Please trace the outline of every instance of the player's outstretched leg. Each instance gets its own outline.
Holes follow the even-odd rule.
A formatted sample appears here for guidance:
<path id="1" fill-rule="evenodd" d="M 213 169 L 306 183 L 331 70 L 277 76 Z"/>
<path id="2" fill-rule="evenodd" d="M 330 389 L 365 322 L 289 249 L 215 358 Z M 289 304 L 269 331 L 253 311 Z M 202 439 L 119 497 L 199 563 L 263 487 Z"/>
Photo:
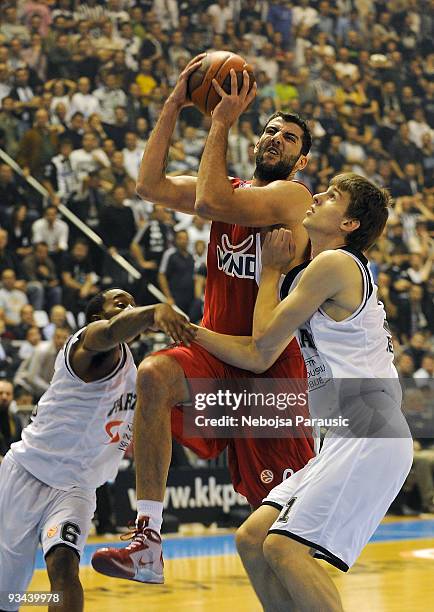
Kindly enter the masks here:
<path id="1" fill-rule="evenodd" d="M 327 573 L 311 555 L 309 547 L 295 541 L 288 537 L 271 533 L 266 538 L 263 549 L 265 558 L 291 596 L 299 612 L 343 612 L 342 603 L 337 588 Z"/>
<path id="2" fill-rule="evenodd" d="M 188 399 L 188 390 L 185 383 L 184 372 L 175 359 L 160 354 L 145 359 L 138 368 L 137 387 L 137 404 L 134 423 L 134 450 L 136 471 L 138 520 L 135 529 L 131 535 L 132 542 L 124 548 L 102 548 L 92 556 L 92 565 L 95 570 L 109 576 L 149 583 L 164 583 L 163 563 L 160 533 L 165 489 L 171 457 L 172 440 L 171 429 L 171 410 L 173 406 Z"/>
<path id="3" fill-rule="evenodd" d="M 77 554 L 73 549 L 66 546 L 56 546 L 47 553 L 46 560 L 47 570 L 52 592 L 61 592 L 63 599 L 62 609 L 72 612 L 82 612 L 84 604 L 83 591 L 79 577 L 79 558 Z M 49 612 L 54 612 L 60 610 L 58 606 L 49 606 Z"/>
<path id="4" fill-rule="evenodd" d="M 257 509 L 241 526 L 236 533 L 236 541 L 237 549 L 252 585 L 263 607 L 264 612 L 295 612 L 296 608 L 289 594 L 264 557 L 263 546 L 269 529 L 278 517 L 280 510 L 265 504 Z"/>

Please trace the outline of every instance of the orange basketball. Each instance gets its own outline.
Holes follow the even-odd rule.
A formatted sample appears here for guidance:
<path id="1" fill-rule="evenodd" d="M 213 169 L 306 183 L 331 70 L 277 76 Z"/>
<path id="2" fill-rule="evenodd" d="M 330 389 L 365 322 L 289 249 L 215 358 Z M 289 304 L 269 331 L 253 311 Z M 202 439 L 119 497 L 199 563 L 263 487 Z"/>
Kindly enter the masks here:
<path id="1" fill-rule="evenodd" d="M 255 79 L 251 65 L 247 64 L 243 57 L 233 53 L 224 51 L 216 51 L 218 52 L 207 53 L 202 61 L 201 65 L 189 78 L 187 86 L 188 96 L 198 109 L 209 116 L 221 99 L 215 90 L 212 81 L 214 77 L 224 90 L 230 94 L 231 87 L 230 70 L 233 69 L 237 72 L 238 90 L 240 90 L 243 80 L 243 70 L 247 70 L 249 74 L 249 91 L 256 80 Z"/>

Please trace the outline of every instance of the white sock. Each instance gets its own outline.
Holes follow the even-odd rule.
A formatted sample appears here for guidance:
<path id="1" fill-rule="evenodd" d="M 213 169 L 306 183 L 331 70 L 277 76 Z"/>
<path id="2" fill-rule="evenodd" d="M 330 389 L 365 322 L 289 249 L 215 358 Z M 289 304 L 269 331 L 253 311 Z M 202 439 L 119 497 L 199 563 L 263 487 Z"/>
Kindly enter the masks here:
<path id="1" fill-rule="evenodd" d="M 137 514 L 138 518 L 142 516 L 149 516 L 149 527 L 159 533 L 160 533 L 162 523 L 163 503 L 161 502 L 150 500 L 137 500 Z"/>

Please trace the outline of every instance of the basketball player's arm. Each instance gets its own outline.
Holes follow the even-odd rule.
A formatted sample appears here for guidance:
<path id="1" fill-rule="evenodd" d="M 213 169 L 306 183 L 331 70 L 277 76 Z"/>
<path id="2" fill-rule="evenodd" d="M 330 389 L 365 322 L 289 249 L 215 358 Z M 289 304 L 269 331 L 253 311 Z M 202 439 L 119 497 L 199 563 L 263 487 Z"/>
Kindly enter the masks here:
<path id="1" fill-rule="evenodd" d="M 177 342 L 182 341 L 188 343 L 194 337 L 186 318 L 179 314 L 166 304 L 157 304 L 159 305 L 132 308 L 128 308 L 109 320 L 99 320 L 89 324 L 84 332 L 81 347 L 84 351 L 97 352 L 107 352 L 117 347 L 120 343 L 132 341 L 138 335 L 150 329 L 160 330 L 169 335 Z"/>
<path id="2" fill-rule="evenodd" d="M 280 303 L 275 302 L 274 297 L 277 293 L 281 274 L 280 270 L 265 267 L 262 272 L 260 286 L 255 307 L 253 334 L 251 337 L 236 337 L 220 334 L 198 327 L 195 340 L 212 354 L 231 365 L 260 374 L 270 368 L 288 344 L 296 329 L 306 321 L 326 300 L 335 300 L 345 283 L 345 276 L 342 272 L 342 259 L 331 250 L 317 256 L 305 270 L 296 288 Z"/>
<path id="3" fill-rule="evenodd" d="M 195 214 L 196 185 L 197 177 L 185 176 L 170 177 L 166 175 L 166 166 L 173 133 L 179 113 L 186 104 L 186 85 L 189 75 L 200 66 L 201 55 L 195 58 L 189 63 L 180 76 L 174 90 L 165 103 L 155 126 L 146 145 L 140 166 L 136 189 L 138 195 L 147 200 L 181 212 Z"/>
<path id="4" fill-rule="evenodd" d="M 282 180 L 274 181 L 265 186 L 242 189 L 234 189 L 227 175 L 227 151 L 229 131 L 234 122 L 253 100 L 256 94 L 255 84 L 249 91 L 249 77 L 247 71 L 243 72 L 243 84 L 239 93 L 235 71 L 231 70 L 231 94 L 226 94 L 214 80 L 214 87 L 222 99 L 215 109 L 212 118 L 212 123 L 202 156 L 197 181 L 195 210 L 201 216 L 216 221 L 254 227 L 264 227 L 278 224 L 292 227 L 303 220 L 306 210 L 312 205 L 312 197 L 308 189 L 298 182 Z M 291 134 L 287 136 L 297 144 L 300 137 Z"/>
<path id="5" fill-rule="evenodd" d="M 216 221 L 254 227 L 264 227 L 277 224 L 283 224 L 292 226 L 301 222 L 312 203 L 312 197 L 308 189 L 301 184 L 293 181 L 277 180 L 265 186 L 246 189 L 234 189 L 231 182 L 227 176 L 227 169 L 226 158 L 229 127 L 225 122 L 213 121 L 201 160 L 197 179 L 195 211 L 201 216 Z"/>

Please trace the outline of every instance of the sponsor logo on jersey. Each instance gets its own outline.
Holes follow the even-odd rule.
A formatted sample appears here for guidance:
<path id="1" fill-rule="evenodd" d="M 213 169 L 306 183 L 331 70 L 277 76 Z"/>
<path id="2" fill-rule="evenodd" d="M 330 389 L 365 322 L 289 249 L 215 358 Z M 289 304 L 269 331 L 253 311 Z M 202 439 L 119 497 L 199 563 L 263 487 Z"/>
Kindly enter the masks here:
<path id="1" fill-rule="evenodd" d="M 118 413 L 130 410 L 134 410 L 136 405 L 137 395 L 134 393 L 125 393 L 127 394 L 122 394 L 119 398 L 114 401 L 112 407 L 109 412 L 107 416 L 111 417 Z"/>
<path id="2" fill-rule="evenodd" d="M 274 475 L 273 471 L 269 469 L 266 469 L 261 472 L 260 477 L 261 481 L 265 484 L 267 484 L 271 483 L 274 479 Z"/>
<path id="3" fill-rule="evenodd" d="M 221 246 L 217 244 L 217 261 L 218 269 L 222 271 L 227 275 L 233 277 L 250 279 L 255 280 L 256 255 L 251 253 L 247 253 L 251 248 L 254 242 L 255 236 L 253 235 L 248 236 L 244 241 L 237 245 L 232 245 L 227 234 L 223 234 L 221 240 Z"/>
<path id="4" fill-rule="evenodd" d="M 110 439 L 106 444 L 114 444 L 118 442 L 119 442 L 120 438 L 119 431 L 118 431 L 120 427 L 123 423 L 123 421 L 119 420 L 114 420 L 116 421 L 111 421 L 107 423 L 106 422 L 105 428 L 106 432 L 108 435 Z"/>
<path id="5" fill-rule="evenodd" d="M 47 537 L 50 538 L 54 537 L 57 534 L 58 530 L 58 526 L 52 526 L 54 527 L 49 527 L 47 530 Z"/>

